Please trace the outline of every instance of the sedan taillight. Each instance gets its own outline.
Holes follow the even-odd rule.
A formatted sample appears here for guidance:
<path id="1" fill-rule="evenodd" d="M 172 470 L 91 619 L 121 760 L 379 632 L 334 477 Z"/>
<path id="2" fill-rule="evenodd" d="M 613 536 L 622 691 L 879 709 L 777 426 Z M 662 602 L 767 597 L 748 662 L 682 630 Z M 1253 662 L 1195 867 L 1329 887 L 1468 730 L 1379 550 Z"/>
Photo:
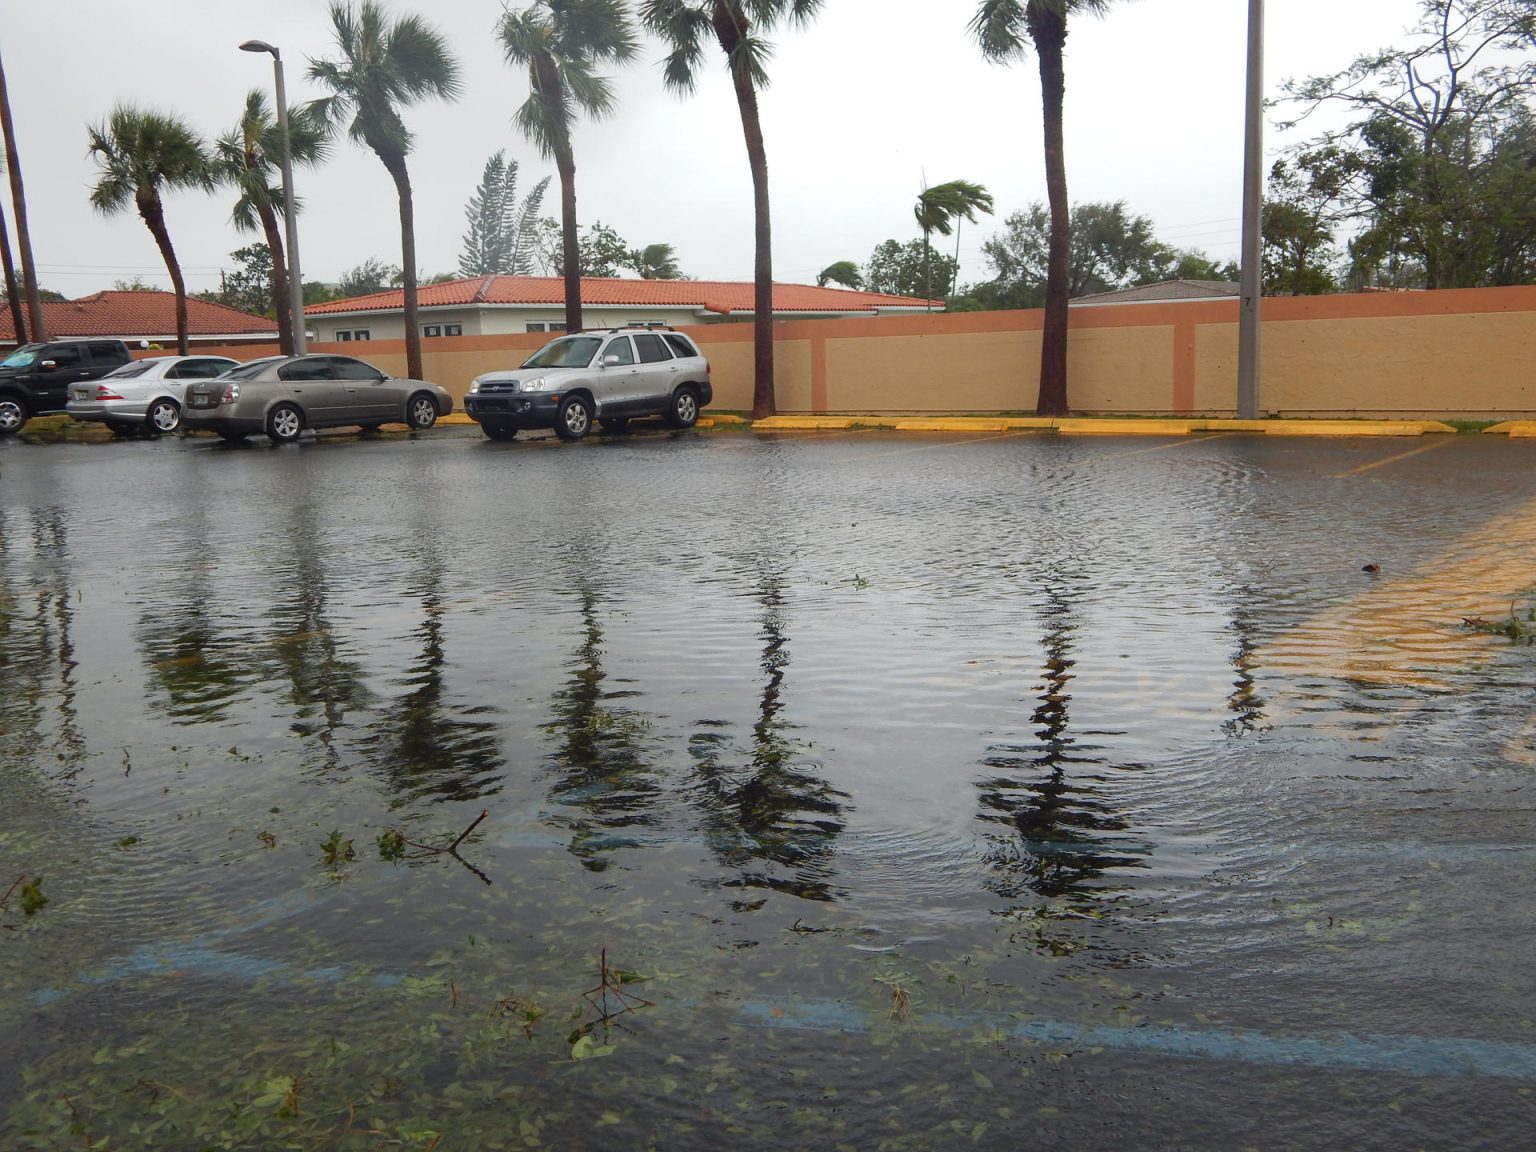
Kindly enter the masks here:
<path id="1" fill-rule="evenodd" d="M 221 405 L 235 402 L 239 397 L 240 392 L 238 383 L 233 382 L 226 384 L 220 400 Z"/>
<path id="2" fill-rule="evenodd" d="M 96 388 L 96 394 L 95 398 L 100 401 L 113 400 L 123 400 L 122 396 L 107 386 L 98 384 Z"/>

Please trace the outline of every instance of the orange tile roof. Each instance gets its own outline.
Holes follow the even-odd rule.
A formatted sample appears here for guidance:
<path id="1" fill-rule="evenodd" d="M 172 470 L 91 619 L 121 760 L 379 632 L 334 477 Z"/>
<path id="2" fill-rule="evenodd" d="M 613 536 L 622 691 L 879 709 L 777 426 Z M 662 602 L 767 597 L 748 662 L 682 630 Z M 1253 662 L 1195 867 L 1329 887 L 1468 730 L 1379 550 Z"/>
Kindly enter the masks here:
<path id="1" fill-rule="evenodd" d="M 176 338 L 174 293 L 157 291 L 121 291 L 111 290 L 69 301 L 43 302 L 42 307 L 50 338 L 105 336 L 129 338 Z M 187 298 L 189 336 L 250 334 L 276 337 L 276 321 L 192 297 Z M 0 305 L 0 341 L 15 341 L 15 331 L 9 309 Z"/>
<path id="2" fill-rule="evenodd" d="M 723 315 L 753 311 L 753 284 L 749 282 L 582 278 L 582 306 L 655 306 L 688 307 Z M 564 306 L 564 281 L 557 277 L 522 277 L 495 275 L 420 286 L 417 305 L 422 308 L 491 305 Z M 880 308 L 924 308 L 927 302 L 921 299 L 827 287 L 776 283 L 772 286 L 775 313 L 873 313 Z M 403 310 L 403 291 L 397 289 L 306 307 L 306 315 Z"/>

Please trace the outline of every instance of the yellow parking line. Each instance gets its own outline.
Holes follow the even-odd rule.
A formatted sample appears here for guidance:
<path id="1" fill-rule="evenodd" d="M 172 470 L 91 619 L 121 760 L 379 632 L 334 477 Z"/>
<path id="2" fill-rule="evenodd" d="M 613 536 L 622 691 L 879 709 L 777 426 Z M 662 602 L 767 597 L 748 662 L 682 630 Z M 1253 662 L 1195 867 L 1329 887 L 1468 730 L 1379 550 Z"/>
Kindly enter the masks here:
<path id="1" fill-rule="evenodd" d="M 1341 478 L 1361 474 L 1392 463 L 1440 448 L 1454 441 L 1450 439 L 1441 439 L 1356 468 L 1337 474 L 1335 478 Z"/>

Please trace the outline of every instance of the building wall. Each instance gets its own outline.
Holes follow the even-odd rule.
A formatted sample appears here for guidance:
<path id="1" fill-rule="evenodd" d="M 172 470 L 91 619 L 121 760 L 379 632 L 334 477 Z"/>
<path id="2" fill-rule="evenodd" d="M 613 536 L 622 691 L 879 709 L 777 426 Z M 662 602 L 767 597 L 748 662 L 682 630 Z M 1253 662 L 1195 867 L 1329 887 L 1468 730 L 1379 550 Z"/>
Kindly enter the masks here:
<path id="1" fill-rule="evenodd" d="M 1261 305 L 1260 406 L 1275 415 L 1500 418 L 1536 417 L 1536 286 L 1268 299 Z M 784 413 L 1030 412 L 1036 402 L 1042 312 L 1022 311 L 776 322 L 775 369 L 778 409 Z M 1227 300 L 1074 309 L 1070 317 L 1068 402 L 1074 411 L 1095 414 L 1232 415 L 1236 406 L 1238 303 Z M 460 397 L 475 374 L 516 365 L 548 335 L 513 333 L 424 340 L 425 375 Z M 751 408 L 753 362 L 751 324 L 683 326 L 710 357 L 716 410 L 745 411 Z M 365 344 L 316 344 L 316 348 L 358 354 L 390 372 L 404 372 L 403 340 L 375 340 Z M 246 347 L 237 354 L 248 359 L 268 350 Z"/>
<path id="2" fill-rule="evenodd" d="M 564 324 L 564 307 L 468 306 L 420 309 L 419 324 L 424 325 L 460 324 L 463 336 L 494 334 L 524 334 L 529 323 L 542 324 L 547 335 L 549 324 Z M 391 311 L 344 316 L 322 313 L 308 315 L 307 324 L 315 339 L 327 343 L 338 342 L 338 331 L 368 331 L 372 341 L 405 339 L 403 315 Z M 616 327 L 631 323 L 655 321 L 679 327 L 697 323 L 696 310 L 691 308 L 648 308 L 612 309 L 588 306 L 583 313 L 584 325 L 591 328 Z"/>

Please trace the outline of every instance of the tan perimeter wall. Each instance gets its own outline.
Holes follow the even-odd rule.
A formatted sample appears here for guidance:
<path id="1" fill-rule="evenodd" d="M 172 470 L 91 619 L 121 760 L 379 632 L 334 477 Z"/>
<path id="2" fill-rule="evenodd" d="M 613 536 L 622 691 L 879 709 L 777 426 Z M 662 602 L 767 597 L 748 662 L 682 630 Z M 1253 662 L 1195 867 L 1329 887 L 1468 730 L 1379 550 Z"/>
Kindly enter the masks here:
<path id="1" fill-rule="evenodd" d="M 1268 414 L 1296 416 L 1519 418 L 1536 416 L 1536 286 L 1266 299 L 1261 309 L 1259 406 Z M 1025 413 L 1035 409 L 1042 312 L 1021 311 L 780 322 L 775 325 L 775 386 L 780 413 Z M 1072 411 L 1094 414 L 1233 415 L 1236 394 L 1238 303 L 1227 301 L 1077 308 L 1070 313 L 1068 400 Z M 423 340 L 424 375 L 461 398 L 475 374 L 514 366 L 550 337 L 535 333 Z M 751 324 L 733 323 L 686 328 L 710 358 L 716 410 L 745 412 L 751 409 L 753 358 Z M 406 372 L 403 340 L 311 345 L 311 350 L 359 355 L 394 375 Z M 276 352 L 271 346 L 243 346 L 232 353 L 244 359 Z"/>

